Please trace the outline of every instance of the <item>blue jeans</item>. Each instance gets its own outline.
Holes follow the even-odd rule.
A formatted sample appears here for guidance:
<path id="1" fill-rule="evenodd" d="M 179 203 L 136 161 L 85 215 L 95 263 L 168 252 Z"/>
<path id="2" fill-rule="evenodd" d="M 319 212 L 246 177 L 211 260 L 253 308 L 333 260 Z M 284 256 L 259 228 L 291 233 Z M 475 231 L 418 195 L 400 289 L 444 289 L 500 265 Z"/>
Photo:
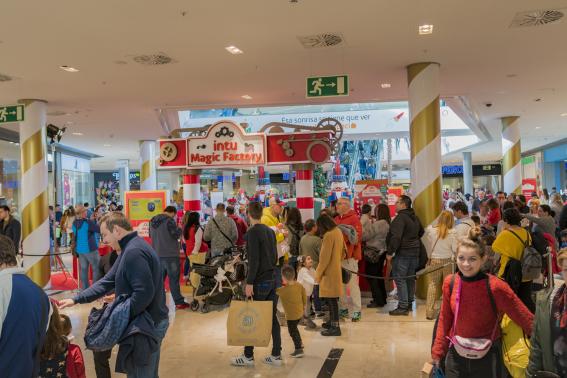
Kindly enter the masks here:
<path id="1" fill-rule="evenodd" d="M 392 276 L 396 284 L 399 299 L 398 308 L 411 310 L 411 305 L 414 300 L 416 278 L 404 279 L 399 279 L 396 277 L 403 277 L 415 275 L 416 270 L 419 262 L 417 256 L 398 256 L 393 257 L 392 270 Z"/>
<path id="2" fill-rule="evenodd" d="M 272 332 L 272 356 L 281 356 L 281 329 L 276 315 L 277 309 L 278 296 L 276 294 L 275 281 L 264 281 L 253 285 L 253 289 L 254 293 L 253 298 L 256 301 L 273 301 Z M 254 350 L 254 346 L 246 346 L 244 349 L 244 355 L 249 358 L 253 357 Z"/>
<path id="3" fill-rule="evenodd" d="M 100 277 L 99 272 L 99 268 L 100 256 L 98 250 L 86 253 L 78 253 L 79 257 L 80 271 L 81 276 L 80 278 L 82 285 L 83 290 L 87 289 L 90 285 L 88 276 L 89 272 L 89 264 L 92 268 L 93 278 L 93 282 L 96 282 Z"/>
<path id="4" fill-rule="evenodd" d="M 312 293 L 314 307 L 316 312 L 320 312 L 322 311 L 321 306 L 321 300 L 319 296 L 319 285 L 317 284 L 318 285 L 314 285 L 313 290 L 313 295 Z"/>
<path id="5" fill-rule="evenodd" d="M 159 344 L 158 346 L 158 350 L 148 356 L 148 364 L 143 366 L 136 366 L 132 372 L 128 372 L 127 377 L 130 378 L 158 378 L 158 374 L 159 366 L 161 343 L 166 334 L 169 324 L 169 320 L 170 319 L 166 318 L 155 325 L 155 329 Z"/>
<path id="6" fill-rule="evenodd" d="M 180 284 L 179 280 L 180 276 L 180 263 L 179 258 L 175 257 L 160 257 L 160 263 L 163 276 L 163 280 L 167 276 L 169 279 L 169 285 L 172 296 L 175 304 L 177 305 L 181 304 L 185 302 L 185 300 L 181 293 L 180 288 Z"/>

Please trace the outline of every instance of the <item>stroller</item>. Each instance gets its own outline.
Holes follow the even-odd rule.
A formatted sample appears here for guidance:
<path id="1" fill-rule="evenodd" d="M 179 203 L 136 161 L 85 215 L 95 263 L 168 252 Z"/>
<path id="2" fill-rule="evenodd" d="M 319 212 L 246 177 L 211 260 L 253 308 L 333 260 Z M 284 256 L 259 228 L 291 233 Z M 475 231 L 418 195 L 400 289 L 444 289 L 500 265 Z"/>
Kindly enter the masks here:
<path id="1" fill-rule="evenodd" d="M 241 299 L 244 297 L 241 282 L 245 280 L 247 273 L 247 263 L 244 259 L 245 254 L 241 252 L 237 254 L 226 254 L 213 258 L 207 264 L 200 264 L 194 263 L 192 266 L 192 271 L 200 276 L 200 283 L 198 287 L 193 289 L 193 300 L 190 304 L 191 311 L 200 311 L 207 314 L 210 305 L 226 305 L 234 298 Z"/>

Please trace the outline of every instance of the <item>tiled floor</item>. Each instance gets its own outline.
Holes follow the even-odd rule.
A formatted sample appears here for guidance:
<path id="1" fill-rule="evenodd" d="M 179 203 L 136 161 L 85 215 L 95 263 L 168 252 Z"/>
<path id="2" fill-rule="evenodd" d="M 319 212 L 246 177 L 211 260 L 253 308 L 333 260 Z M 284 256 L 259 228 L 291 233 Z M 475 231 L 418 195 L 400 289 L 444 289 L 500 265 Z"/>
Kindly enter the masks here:
<path id="1" fill-rule="evenodd" d="M 293 350 L 293 345 L 286 328 L 282 328 L 283 351 L 286 363 L 281 367 L 265 366 L 260 360 L 269 352 L 269 348 L 258 348 L 256 352 L 256 366 L 252 368 L 237 368 L 229 365 L 229 357 L 241 354 L 241 348 L 226 346 L 226 327 L 227 309 L 219 309 L 206 314 L 196 313 L 186 310 L 174 312 L 170 307 L 171 324 L 161 349 L 160 378 L 185 377 L 248 377 L 252 378 L 271 377 L 287 377 L 300 378 L 317 377 L 331 348 L 343 348 L 344 350 L 334 373 L 333 377 L 420 377 L 420 370 L 424 362 L 428 361 L 433 323 L 425 320 L 423 303 L 419 303 L 417 311 L 406 317 L 390 317 L 386 312 L 396 304 L 392 303 L 380 311 L 364 309 L 361 323 L 345 322 L 341 324 L 343 335 L 339 337 L 327 338 L 321 336 L 318 332 L 301 329 L 306 355 L 301 360 L 287 357 Z M 71 317 L 74 326 L 75 342 L 84 347 L 82 339 L 88 313 L 92 305 L 79 305 L 63 311 Z M 87 370 L 87 377 L 95 377 L 92 353 L 83 349 Z M 113 368 L 117 348 L 115 348 L 111 364 Z M 172 299 L 168 294 L 168 304 Z M 65 297 L 61 293 L 57 298 Z"/>

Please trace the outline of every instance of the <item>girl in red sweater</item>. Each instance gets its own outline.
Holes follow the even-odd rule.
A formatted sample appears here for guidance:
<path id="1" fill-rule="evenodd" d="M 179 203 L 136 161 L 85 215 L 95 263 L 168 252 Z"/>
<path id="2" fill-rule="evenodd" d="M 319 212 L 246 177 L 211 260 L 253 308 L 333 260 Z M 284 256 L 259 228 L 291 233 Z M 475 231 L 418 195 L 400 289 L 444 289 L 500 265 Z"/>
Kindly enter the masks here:
<path id="1" fill-rule="evenodd" d="M 522 327 L 526 335 L 530 335 L 533 321 L 533 315 L 505 282 L 494 276 L 484 274 L 480 270 L 487 258 L 484 245 L 480 239 L 480 229 L 476 228 L 470 231 L 469 239 L 461 239 L 457 249 L 457 264 L 459 272 L 446 278 L 443 285 L 443 296 L 441 310 L 432 350 L 433 364 L 438 366 L 442 358 L 446 359 L 445 377 L 450 378 L 499 378 L 506 375 L 502 373 L 504 368 L 500 351 L 500 335 L 499 322 L 504 312 L 515 322 Z M 492 339 L 492 346 L 483 358 L 475 359 L 461 356 L 449 340 L 452 336 L 471 339 Z M 457 311 L 457 298 L 459 294 L 458 316 L 455 322 L 454 316 Z"/>

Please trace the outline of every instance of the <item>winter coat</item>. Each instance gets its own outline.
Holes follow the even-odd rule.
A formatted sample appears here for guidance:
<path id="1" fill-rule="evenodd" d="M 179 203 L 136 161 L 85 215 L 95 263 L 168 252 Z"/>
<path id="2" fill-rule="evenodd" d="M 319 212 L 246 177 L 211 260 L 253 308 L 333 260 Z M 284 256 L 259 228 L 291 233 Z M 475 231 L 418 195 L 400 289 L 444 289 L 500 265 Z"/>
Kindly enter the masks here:
<path id="1" fill-rule="evenodd" d="M 323 298 L 337 298 L 342 296 L 343 290 L 341 264 L 343 259 L 345 244 L 342 232 L 337 227 L 332 230 L 327 232 L 323 237 L 319 259 L 319 263 L 316 272 L 316 281 L 319 282 L 319 296 Z"/>
<path id="2" fill-rule="evenodd" d="M 389 223 L 385 220 L 382 219 L 375 222 L 368 222 L 364 223 L 363 230 L 363 236 L 362 240 L 366 243 L 366 245 L 382 251 L 386 250 L 386 239 L 389 229 Z"/>
<path id="3" fill-rule="evenodd" d="M 557 225 L 556 225 L 554 217 L 548 216 L 539 217 L 529 214 L 525 214 L 525 218 L 531 221 L 534 225 L 532 230 L 540 229 L 543 233 L 547 233 L 555 237 L 555 233 Z"/>
<path id="4" fill-rule="evenodd" d="M 276 235 L 276 240 L 278 244 L 282 242 L 283 241 L 285 237 L 283 233 L 282 233 L 277 230 L 277 226 L 280 222 L 281 223 L 279 219 L 273 215 L 270 208 L 268 207 L 267 207 L 263 209 L 263 214 L 261 218 L 261 223 L 271 228 L 275 231 Z"/>
<path id="5" fill-rule="evenodd" d="M 7 222 L 3 221 L 0 222 L 0 235 L 3 235 L 11 239 L 14 245 L 16 253 L 18 253 L 20 248 L 21 234 L 21 226 L 20 222 L 11 216 Z"/>
<path id="6" fill-rule="evenodd" d="M 344 240 L 346 244 L 347 250 L 347 258 L 353 258 L 358 261 L 362 259 L 362 252 L 361 248 L 362 244 L 362 225 L 355 210 L 351 209 L 349 212 L 343 215 L 337 215 L 334 219 L 337 225 L 341 224 L 353 226 L 356 231 L 358 242 L 355 244 L 350 243 L 347 236 L 344 236 Z"/>
<path id="7" fill-rule="evenodd" d="M 212 252 L 221 253 L 226 249 L 236 244 L 238 233 L 236 225 L 234 221 L 226 216 L 217 214 L 214 218 L 209 220 L 205 228 L 203 239 L 206 241 L 211 241 L 211 248 Z M 213 220 L 214 219 L 218 225 L 218 228 Z M 230 242 L 227 238 L 228 237 L 233 242 Z M 219 226 L 222 231 L 222 233 L 219 231 Z"/>
<path id="8" fill-rule="evenodd" d="M 424 230 L 413 209 L 404 209 L 399 211 L 397 216 L 392 220 L 387 238 L 388 250 L 389 255 L 398 254 L 396 255 L 413 256 L 418 256 L 420 249 L 420 238 L 424 235 Z"/>
<path id="9" fill-rule="evenodd" d="M 160 258 L 179 258 L 180 248 L 180 244 L 179 239 L 182 232 L 173 218 L 165 214 L 160 214 L 153 217 L 150 222 L 149 235 L 154 249 Z"/>
<path id="10" fill-rule="evenodd" d="M 319 236 L 308 234 L 306 234 L 301 238 L 299 248 L 301 256 L 311 256 L 313 263 L 313 268 L 316 269 L 319 263 L 319 258 L 322 242 L 321 238 Z"/>
<path id="11" fill-rule="evenodd" d="M 542 291 L 537 294 L 536 314 L 531 339 L 531 349 L 529 363 L 526 372 L 526 377 L 533 377 L 536 372 L 541 370 L 556 373 L 555 359 L 553 353 L 553 344 L 551 338 L 551 312 L 552 300 L 558 292 L 560 287 L 556 287 L 555 289 Z"/>

